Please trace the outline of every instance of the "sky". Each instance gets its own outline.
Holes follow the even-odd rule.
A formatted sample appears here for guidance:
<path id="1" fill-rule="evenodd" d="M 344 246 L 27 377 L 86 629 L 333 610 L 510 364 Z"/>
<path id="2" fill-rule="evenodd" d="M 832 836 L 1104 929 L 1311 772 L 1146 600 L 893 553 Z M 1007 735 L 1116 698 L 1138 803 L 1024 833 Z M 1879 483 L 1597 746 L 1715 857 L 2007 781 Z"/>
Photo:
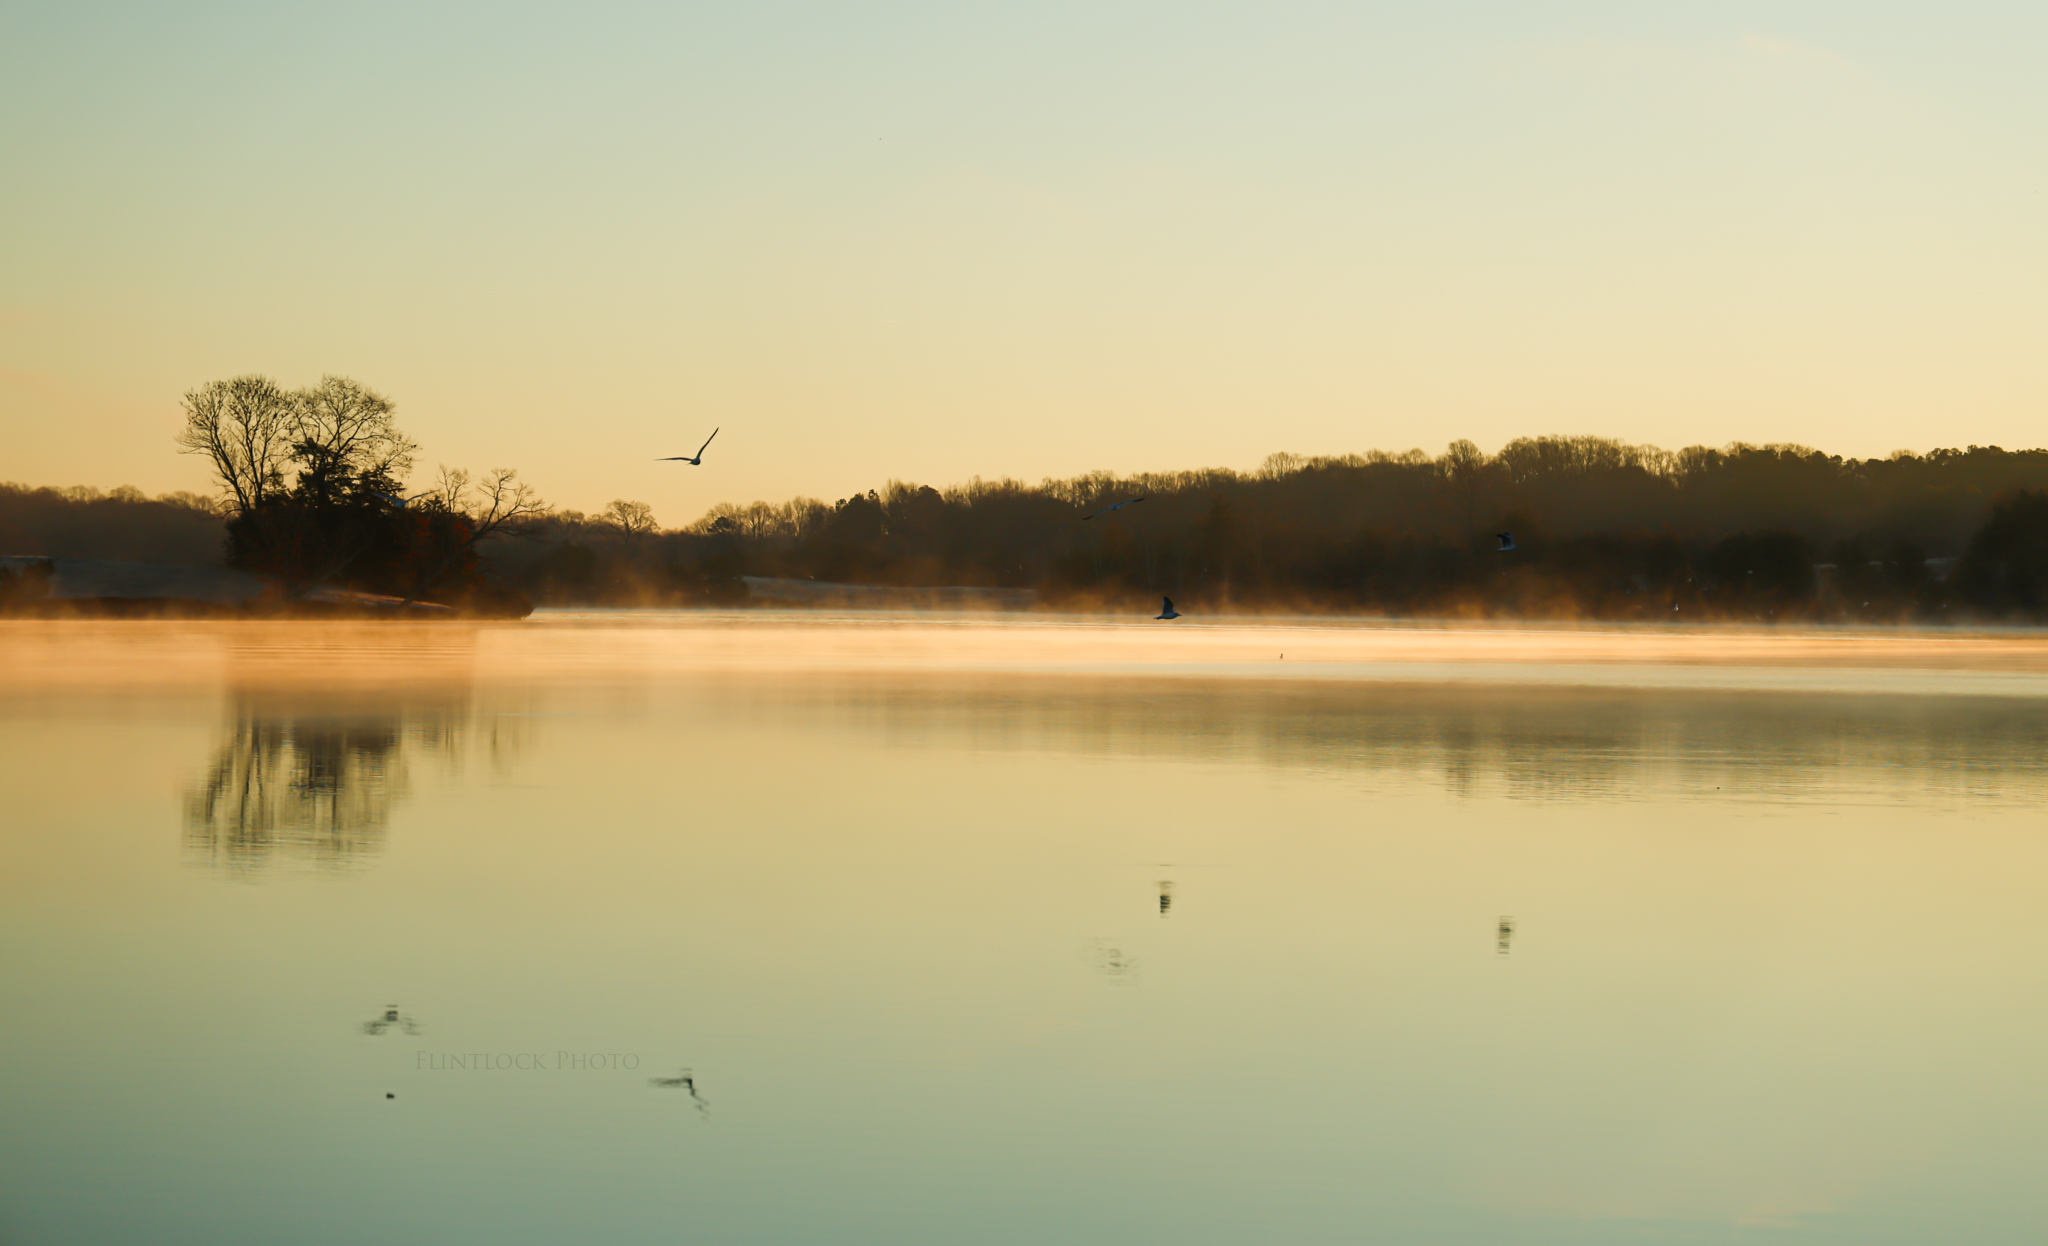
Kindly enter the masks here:
<path id="1" fill-rule="evenodd" d="M 516 468 L 556 505 L 595 512 L 613 498 L 643 500 L 671 527 L 722 501 L 844 496 L 898 479 L 930 483 L 1257 464 L 1269 453 L 1330 454 L 1584 432 L 1667 446 L 1791 440 L 1854 456 L 1963 444 L 2043 445 L 2048 365 L 2048 7 L 2037 3 L 1699 3 L 1455 0 L 1442 3 L 734 4 L 7 5 L 0 14 L 0 480 L 204 490 L 205 464 L 173 452 L 181 394 L 208 381 L 256 371 L 295 386 L 345 374 L 392 396 L 426 477 L 436 465 Z M 721 427 L 701 468 L 652 460 L 690 451 Z"/>

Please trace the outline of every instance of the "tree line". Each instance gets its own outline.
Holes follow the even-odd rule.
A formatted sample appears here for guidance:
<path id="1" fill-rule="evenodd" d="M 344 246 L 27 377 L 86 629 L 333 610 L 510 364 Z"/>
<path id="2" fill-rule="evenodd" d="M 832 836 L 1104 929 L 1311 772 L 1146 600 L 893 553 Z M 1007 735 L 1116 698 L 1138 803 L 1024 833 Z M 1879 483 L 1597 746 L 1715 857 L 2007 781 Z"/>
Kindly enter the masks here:
<path id="1" fill-rule="evenodd" d="M 210 541 L 230 565 L 272 576 L 294 593 L 329 582 L 416 600 L 682 605 L 744 601 L 746 575 L 879 585 L 1032 588 L 1049 606 L 1121 608 L 1161 593 L 1201 610 L 1262 608 L 1446 616 L 1914 621 L 2028 619 L 2048 617 L 2048 451 L 1974 446 L 1856 460 L 1793 444 L 1696 446 L 1674 451 L 1592 436 L 1521 437 L 1490 455 L 1464 440 L 1433 456 L 1420 450 L 1309 458 L 1276 453 L 1250 473 L 1220 468 L 1122 475 L 1101 472 L 1034 483 L 976 479 L 945 489 L 894 480 L 841 498 L 717 505 L 684 527 L 665 530 L 647 504 L 619 498 L 598 514 L 549 509 L 507 468 L 478 479 L 446 467 L 418 494 L 402 486 L 418 447 L 397 428 L 390 400 L 344 377 L 290 391 L 263 377 L 236 377 L 187 393 L 179 449 L 206 457 L 220 489 L 215 499 L 0 486 L 0 538 L 17 551 L 184 561 Z M 1081 519 L 1110 501 L 1146 500 L 1092 520 Z M 1498 553 L 1498 532 L 1513 532 L 1517 550 Z"/>
<path id="2" fill-rule="evenodd" d="M 1417 450 L 1310 458 L 1276 453 L 1254 472 L 1214 469 L 1121 476 L 1103 472 L 1035 484 L 977 479 L 945 490 L 896 481 L 839 499 L 721 504 L 681 529 L 661 531 L 646 505 L 621 499 L 596 516 L 564 511 L 543 519 L 534 544 L 494 552 L 500 571 L 540 602 L 684 603 L 740 600 L 743 575 L 906 586 L 962 585 L 1037 589 L 1048 604 L 1085 608 L 1166 594 L 1202 609 L 1277 609 L 1490 617 L 1883 621 L 2039 618 L 2048 613 L 2048 451 L 1976 446 L 1858 460 L 1787 444 L 1662 449 L 1593 436 L 1517 438 L 1492 456 L 1461 440 L 1436 457 Z M 1146 500 L 1092 521 L 1079 517 L 1115 500 Z M 1498 532 L 1513 532 L 1517 551 L 1499 553 Z"/>

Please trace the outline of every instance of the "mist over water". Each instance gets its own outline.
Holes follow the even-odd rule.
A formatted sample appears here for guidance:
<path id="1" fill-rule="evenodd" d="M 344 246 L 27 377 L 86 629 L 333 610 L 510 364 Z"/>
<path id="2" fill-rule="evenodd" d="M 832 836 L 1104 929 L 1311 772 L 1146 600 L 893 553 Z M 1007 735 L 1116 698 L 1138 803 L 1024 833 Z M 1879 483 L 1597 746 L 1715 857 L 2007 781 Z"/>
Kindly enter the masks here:
<path id="1" fill-rule="evenodd" d="M 2048 794 L 2048 655 L 2031 635 L 1404 627 L 1209 621 L 1169 630 L 1055 617 L 545 613 L 527 624 L 430 627 L 227 624 L 0 625 L 0 764 L 11 806 L 0 857 L 0 992 L 13 1003 L 0 1061 L 0 1238 L 8 1241 L 863 1242 L 2039 1242 L 2048 1228 L 2039 1197 L 2043 1000 L 2040 801 Z"/>

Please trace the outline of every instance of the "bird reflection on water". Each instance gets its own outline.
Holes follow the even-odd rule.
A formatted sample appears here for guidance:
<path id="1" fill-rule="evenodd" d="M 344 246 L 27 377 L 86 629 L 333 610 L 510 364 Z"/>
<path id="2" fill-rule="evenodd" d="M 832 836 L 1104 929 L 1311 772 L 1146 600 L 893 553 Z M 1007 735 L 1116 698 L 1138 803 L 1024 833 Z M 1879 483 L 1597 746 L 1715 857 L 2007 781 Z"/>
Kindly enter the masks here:
<path id="1" fill-rule="evenodd" d="M 1158 899 L 1159 913 L 1162 918 L 1169 916 L 1172 900 L 1173 884 L 1171 880 L 1162 879 L 1158 883 Z"/>
<path id="2" fill-rule="evenodd" d="M 702 1097 L 695 1086 L 692 1068 L 685 1067 L 679 1070 L 679 1075 L 672 1078 L 651 1078 L 649 1084 L 659 1089 L 681 1089 L 686 1090 L 700 1115 L 708 1119 L 709 1101 Z"/>
<path id="3" fill-rule="evenodd" d="M 422 1031 L 413 1019 L 400 1013 L 398 1005 L 389 1005 L 381 1016 L 362 1024 L 363 1031 L 370 1036 L 380 1036 L 388 1030 L 394 1030 L 409 1035 L 417 1035 Z"/>
<path id="4" fill-rule="evenodd" d="M 1498 920 L 1497 933 L 1497 955 L 1504 956 L 1509 955 L 1511 940 L 1516 928 L 1514 919 L 1510 916 L 1503 916 Z"/>
<path id="5" fill-rule="evenodd" d="M 1091 941 L 1088 947 L 1088 959 L 1096 972 L 1110 978 L 1125 978 L 1135 973 L 1138 965 L 1136 958 L 1121 948 L 1099 939 Z"/>

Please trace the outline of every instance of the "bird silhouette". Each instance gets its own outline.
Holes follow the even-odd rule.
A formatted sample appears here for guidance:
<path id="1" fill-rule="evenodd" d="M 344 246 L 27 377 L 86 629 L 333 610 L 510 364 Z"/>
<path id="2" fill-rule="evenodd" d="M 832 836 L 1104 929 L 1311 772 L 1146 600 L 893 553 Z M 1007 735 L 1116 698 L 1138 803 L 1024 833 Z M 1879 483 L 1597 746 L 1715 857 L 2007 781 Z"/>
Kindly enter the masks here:
<path id="1" fill-rule="evenodd" d="M 1518 550 L 1511 534 L 1507 533 L 1496 534 L 1500 544 L 1496 552 L 1506 552 Z"/>
<path id="2" fill-rule="evenodd" d="M 1148 500 L 1144 497 L 1127 499 L 1102 508 L 1095 512 L 1081 517 L 1084 522 L 1104 514 L 1119 510 L 1126 506 L 1136 504 Z"/>
<path id="3" fill-rule="evenodd" d="M 715 427 L 713 433 L 694 456 L 672 456 L 655 460 L 658 461 L 678 461 L 687 463 L 694 466 L 701 465 L 702 455 L 712 439 L 718 434 L 719 428 Z"/>
<path id="4" fill-rule="evenodd" d="M 395 508 L 402 510 L 406 509 L 410 503 L 421 498 L 432 496 L 436 492 L 431 490 L 407 497 L 381 493 L 375 495 L 391 502 Z"/>
<path id="5" fill-rule="evenodd" d="M 1181 617 L 1179 612 L 1175 609 L 1170 597 L 1163 598 L 1162 612 L 1154 618 L 1162 620 L 1169 620 Z"/>

